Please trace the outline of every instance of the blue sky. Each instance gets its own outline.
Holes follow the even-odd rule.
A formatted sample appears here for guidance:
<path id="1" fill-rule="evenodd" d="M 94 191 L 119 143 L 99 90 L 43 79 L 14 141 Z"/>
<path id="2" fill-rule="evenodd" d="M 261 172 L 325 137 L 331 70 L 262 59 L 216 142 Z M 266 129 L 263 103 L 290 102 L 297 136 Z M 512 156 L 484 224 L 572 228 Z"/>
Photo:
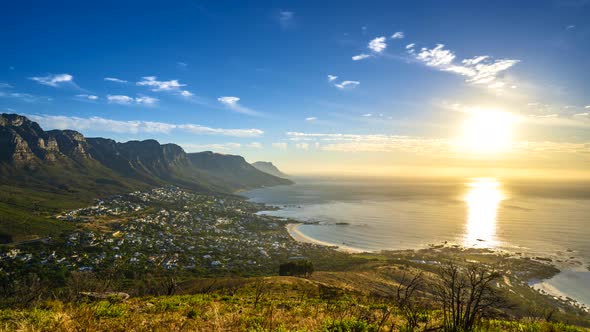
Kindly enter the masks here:
<path id="1" fill-rule="evenodd" d="M 526 154 L 527 163 L 541 162 L 551 154 L 554 168 L 574 160 L 577 168 L 588 167 L 590 116 L 590 0 L 545 1 L 321 1 L 194 1 L 18 1 L 2 1 L 0 13 L 0 108 L 2 112 L 26 114 L 39 121 L 44 128 L 73 128 L 89 136 L 104 136 L 121 140 L 155 138 L 161 141 L 178 143 L 188 151 L 212 150 L 243 155 L 250 161 L 271 160 L 291 172 L 345 170 L 366 170 L 369 165 L 380 165 L 371 171 L 392 171 L 395 165 L 425 166 L 441 161 L 450 167 L 476 165 L 526 167 L 518 162 Z M 471 108 L 495 108 L 517 115 L 520 123 L 515 134 L 516 152 L 490 158 L 456 156 L 447 147 Z M 539 157 L 539 148 L 548 153 Z"/>

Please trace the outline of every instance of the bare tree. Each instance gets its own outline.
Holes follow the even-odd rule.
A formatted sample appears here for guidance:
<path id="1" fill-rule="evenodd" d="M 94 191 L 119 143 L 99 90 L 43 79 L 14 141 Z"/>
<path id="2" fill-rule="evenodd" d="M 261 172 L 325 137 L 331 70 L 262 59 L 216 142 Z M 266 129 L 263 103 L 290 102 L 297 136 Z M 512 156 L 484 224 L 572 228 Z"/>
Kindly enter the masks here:
<path id="1" fill-rule="evenodd" d="M 420 300 L 418 293 L 424 286 L 424 282 L 423 273 L 421 272 L 414 275 L 409 275 L 408 273 L 404 272 L 395 290 L 394 301 L 397 306 L 406 320 L 406 330 L 412 331 L 418 327 L 419 319 L 424 307 Z"/>
<path id="2" fill-rule="evenodd" d="M 476 323 L 484 316 L 491 313 L 502 305 L 502 301 L 492 284 L 501 277 L 500 273 L 494 269 L 487 269 L 484 265 L 470 264 L 463 268 L 453 262 L 449 262 L 441 265 L 439 272 L 440 281 L 435 285 L 435 294 L 443 309 L 443 329 L 446 331 L 467 331 L 472 330 Z"/>
<path id="3" fill-rule="evenodd" d="M 268 285 L 265 279 L 263 278 L 258 278 L 254 283 L 254 296 L 255 296 L 253 305 L 255 310 L 267 291 Z"/>

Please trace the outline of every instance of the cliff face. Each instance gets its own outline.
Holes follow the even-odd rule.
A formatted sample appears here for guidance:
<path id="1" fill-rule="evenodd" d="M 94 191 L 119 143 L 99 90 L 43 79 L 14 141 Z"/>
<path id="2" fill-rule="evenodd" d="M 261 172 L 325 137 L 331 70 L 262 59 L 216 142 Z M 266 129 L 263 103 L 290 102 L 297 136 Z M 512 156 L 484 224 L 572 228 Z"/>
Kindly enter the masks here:
<path id="1" fill-rule="evenodd" d="M 121 184 L 127 179 L 132 180 L 134 184 L 157 185 L 179 185 L 196 189 L 227 192 L 235 190 L 290 183 L 292 182 L 259 171 L 246 162 L 243 157 L 219 154 L 208 152 L 187 154 L 180 146 L 173 144 L 161 144 L 154 140 L 132 141 L 121 143 L 105 138 L 85 138 L 81 133 L 71 130 L 57 130 L 45 131 L 36 123 L 23 116 L 12 114 L 0 114 L 0 163 L 3 167 L 0 176 L 0 183 L 10 183 L 17 173 L 20 178 L 35 177 L 37 181 L 43 181 L 43 176 L 50 176 L 52 184 L 58 178 L 68 178 L 70 182 L 82 178 L 93 183 L 103 181 L 110 176 Z"/>

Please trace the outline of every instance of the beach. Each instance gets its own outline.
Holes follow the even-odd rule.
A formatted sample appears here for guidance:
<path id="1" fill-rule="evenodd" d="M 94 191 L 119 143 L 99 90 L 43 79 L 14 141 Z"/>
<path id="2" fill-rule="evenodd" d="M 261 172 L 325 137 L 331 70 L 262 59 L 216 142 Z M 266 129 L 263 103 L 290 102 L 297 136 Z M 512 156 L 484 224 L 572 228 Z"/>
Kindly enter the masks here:
<path id="1" fill-rule="evenodd" d="M 338 251 L 350 253 L 357 253 L 366 252 L 368 251 L 343 245 L 338 245 L 314 239 L 302 233 L 299 229 L 300 226 L 304 224 L 300 223 L 290 223 L 285 226 L 290 236 L 295 240 L 299 242 L 315 244 L 325 246 L 331 247 L 335 247 Z"/>

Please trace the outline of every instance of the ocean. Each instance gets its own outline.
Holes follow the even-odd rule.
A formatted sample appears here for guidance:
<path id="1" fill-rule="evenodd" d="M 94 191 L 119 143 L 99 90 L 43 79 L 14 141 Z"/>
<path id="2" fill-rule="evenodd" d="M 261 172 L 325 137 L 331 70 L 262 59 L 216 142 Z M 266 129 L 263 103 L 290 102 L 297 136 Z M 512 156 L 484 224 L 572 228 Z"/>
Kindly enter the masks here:
<path id="1" fill-rule="evenodd" d="M 488 248 L 520 254 L 524 256 L 550 258 L 563 272 L 551 279 L 539 281 L 532 286 L 547 290 L 556 295 L 571 297 L 590 306 L 590 183 L 522 180 L 508 180 L 492 178 L 444 179 L 303 177 L 294 179 L 294 185 L 258 189 L 241 193 L 251 200 L 275 206 L 280 210 L 260 212 L 266 214 L 308 222 L 298 227 L 298 231 L 308 238 L 335 245 L 365 251 L 416 249 L 444 243 L 477 248 Z"/>

